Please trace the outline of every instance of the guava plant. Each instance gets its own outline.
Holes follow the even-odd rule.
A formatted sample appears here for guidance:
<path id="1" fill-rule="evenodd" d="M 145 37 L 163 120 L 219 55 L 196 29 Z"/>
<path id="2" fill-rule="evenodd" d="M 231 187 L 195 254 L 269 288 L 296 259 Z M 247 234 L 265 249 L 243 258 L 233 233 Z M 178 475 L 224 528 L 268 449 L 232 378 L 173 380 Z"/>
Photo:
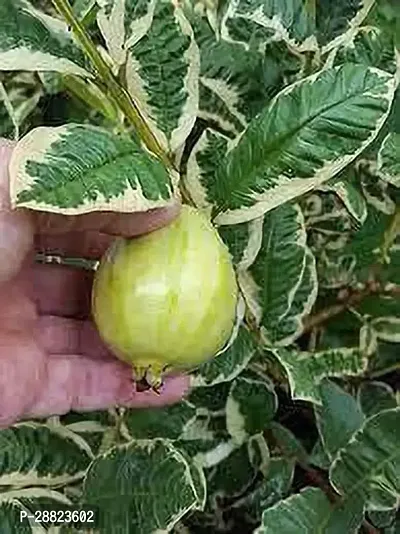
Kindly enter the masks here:
<path id="1" fill-rule="evenodd" d="M 238 299 L 214 299 L 215 329 L 225 334 L 210 348 L 213 357 L 191 371 L 192 391 L 179 403 L 166 408 L 132 410 L 123 408 L 23 422 L 0 431 L 0 531 L 7 533 L 201 534 L 211 532 L 274 534 L 394 534 L 399 532 L 400 461 L 399 354 L 400 330 L 400 10 L 397 0 L 253 0 L 189 1 L 154 0 L 0 0 L 0 134 L 18 141 L 9 167 L 12 206 L 72 215 L 98 211 L 132 212 L 167 206 L 179 199 L 205 221 L 233 267 Z M 58 524 L 44 513 L 37 523 L 25 516 L 43 510 L 95 510 L 95 524 Z M 185 256 L 174 239 L 158 242 L 156 232 L 150 240 L 168 265 L 183 269 Z M 203 255 L 209 280 L 217 279 L 219 255 L 199 238 L 198 263 Z M 118 309 L 130 307 L 129 292 L 115 294 L 106 281 L 98 293 L 104 300 L 100 316 L 115 296 Z M 187 367 L 191 367 L 207 335 L 196 337 L 187 325 Z M 135 241 L 123 244 L 128 263 L 121 275 L 131 289 L 141 271 L 129 268 L 129 256 L 141 245 Z M 138 315 L 133 326 L 143 347 L 152 322 Z M 129 321 L 125 313 L 126 330 L 115 344 L 115 353 L 129 345 Z M 70 258 L 84 269 L 98 269 L 85 258 Z M 200 276 L 190 262 L 185 276 Z M 197 294 L 199 310 L 210 295 Z M 229 332 L 229 340 L 220 351 L 216 348 Z M 151 246 L 142 257 L 151 264 Z"/>

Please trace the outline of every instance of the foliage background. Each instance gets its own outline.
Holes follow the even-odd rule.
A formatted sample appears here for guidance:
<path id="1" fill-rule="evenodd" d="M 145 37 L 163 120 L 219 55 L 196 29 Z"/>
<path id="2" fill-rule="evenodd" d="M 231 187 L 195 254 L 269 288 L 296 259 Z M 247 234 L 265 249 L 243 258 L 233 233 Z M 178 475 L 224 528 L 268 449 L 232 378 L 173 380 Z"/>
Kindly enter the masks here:
<path id="1" fill-rule="evenodd" d="M 150 533 L 201 534 L 207 532 L 274 534 L 399 533 L 400 457 L 399 375 L 400 309 L 400 179 L 399 6 L 395 0 L 312 1 L 308 0 L 199 2 L 176 4 L 159 0 L 76 0 L 73 4 L 74 38 L 70 26 L 53 25 L 66 2 L 3 0 L 0 7 L 0 135 L 20 141 L 12 170 L 14 205 L 76 213 L 107 206 L 119 211 L 128 198 L 132 211 L 165 204 L 177 193 L 178 170 L 182 194 L 213 217 L 235 263 L 243 298 L 231 347 L 193 373 L 193 390 L 181 403 L 164 409 L 125 410 L 120 408 L 86 414 L 71 413 L 46 420 L 24 422 L 0 431 L 0 531 L 7 533 Z M 71 507 L 97 507 L 97 522 L 93 528 L 19 522 L 20 510 L 67 509 Z M 71 164 L 77 144 L 82 156 L 80 176 L 85 184 L 77 199 Z M 163 160 L 166 170 L 153 177 L 157 164 L 148 156 L 147 148 Z M 129 151 L 128 169 L 138 168 L 134 183 L 128 180 L 123 151 Z M 59 185 L 54 196 L 48 195 L 50 177 Z M 96 146 L 111 167 L 93 153 Z M 85 46 L 78 28 L 91 40 Z"/>

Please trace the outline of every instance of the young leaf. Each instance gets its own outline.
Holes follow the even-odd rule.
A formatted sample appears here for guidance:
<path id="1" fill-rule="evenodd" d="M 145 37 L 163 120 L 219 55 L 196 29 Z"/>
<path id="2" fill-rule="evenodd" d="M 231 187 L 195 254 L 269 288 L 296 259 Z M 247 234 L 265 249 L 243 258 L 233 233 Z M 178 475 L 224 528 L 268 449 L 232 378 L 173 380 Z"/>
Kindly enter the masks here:
<path id="1" fill-rule="evenodd" d="M 322 351 L 311 353 L 281 348 L 270 351 L 278 359 L 285 369 L 287 374 L 293 399 L 305 400 L 318 404 L 322 404 L 320 385 L 321 380 L 326 377 L 333 377 L 356 376 L 362 374 L 366 369 L 368 362 L 363 353 L 357 348 L 341 348 Z"/>
<path id="2" fill-rule="evenodd" d="M 174 152 L 183 145 L 195 122 L 198 108 L 199 51 L 193 37 L 193 31 L 181 8 L 174 5 L 173 1 L 161 1 L 156 4 L 151 25 L 145 36 L 128 49 L 128 59 L 126 70 L 128 90 L 134 95 L 140 110 L 164 148 Z"/>
<path id="3" fill-rule="evenodd" d="M 400 471 L 400 450 L 399 446 L 400 438 L 400 407 L 383 411 L 367 419 L 361 428 L 344 448 L 339 451 L 330 468 L 330 479 L 332 484 L 341 495 L 358 495 L 366 501 L 370 509 L 385 510 L 392 509 L 398 501 L 400 493 L 400 480 L 398 475 Z"/>
<path id="4" fill-rule="evenodd" d="M 241 222 L 255 218 L 289 200 L 297 197 L 319 186 L 331 178 L 358 156 L 375 138 L 389 113 L 395 87 L 394 77 L 385 72 L 363 66 L 347 64 L 336 68 L 324 70 L 286 88 L 278 94 L 271 104 L 253 120 L 236 145 L 221 163 L 217 172 L 215 201 L 216 205 L 216 223 L 229 224 Z"/>
<path id="5" fill-rule="evenodd" d="M 263 431 L 274 416 L 278 406 L 278 400 L 272 383 L 268 383 L 264 381 L 243 376 L 238 376 L 232 383 L 226 406 L 227 427 L 228 431 L 236 443 L 240 445 L 244 442 L 251 436 Z"/>
<path id="6" fill-rule="evenodd" d="M 28 422 L 18 424 L 0 431 L 0 486 L 11 486 L 15 488 L 38 485 L 47 486 L 66 483 L 82 478 L 91 460 L 87 446 L 84 448 L 84 439 L 74 440 L 72 436 L 58 431 L 47 426 Z"/>
<path id="7" fill-rule="evenodd" d="M 397 187 L 400 187 L 400 133 L 390 132 L 385 138 L 380 148 L 378 155 L 378 168 L 382 179 Z"/>
<path id="8" fill-rule="evenodd" d="M 306 243 L 306 232 L 303 215 L 298 205 L 288 203 L 277 208 L 266 215 L 263 222 L 263 233 L 261 247 L 256 258 L 247 271 L 239 272 L 239 282 L 246 301 L 260 325 L 265 343 L 269 345 L 273 344 L 288 345 L 303 331 L 302 318 L 309 313 L 315 301 L 317 294 L 317 280 L 315 260 Z M 281 271 L 284 263 L 285 271 Z"/>
<path id="9" fill-rule="evenodd" d="M 69 124 L 61 127 L 51 128 L 40 127 L 33 130 L 20 141 L 14 150 L 10 164 L 11 198 L 13 206 L 22 206 L 35 209 L 74 215 L 101 210 L 122 212 L 145 211 L 151 208 L 167 205 L 172 199 L 174 188 L 173 181 L 160 161 L 146 151 L 126 135 L 117 135 L 107 130 L 89 125 Z"/>
<path id="10" fill-rule="evenodd" d="M 191 377 L 191 383 L 192 387 L 212 386 L 224 382 L 230 382 L 244 370 L 256 352 L 257 346 L 254 337 L 245 326 L 240 326 L 237 337 L 229 348 L 211 360 L 201 365 Z"/>
<path id="11" fill-rule="evenodd" d="M 87 76 L 91 76 L 83 53 L 73 39 L 65 24 L 59 20 L 51 17 L 36 9 L 26 0 L 2 0 L 0 4 L 0 70 L 51 71 Z"/>
<path id="12" fill-rule="evenodd" d="M 95 459 L 90 468 L 84 481 L 83 498 L 84 504 L 95 509 L 97 513 L 95 526 L 99 533 L 111 534 L 123 531 L 145 534 L 159 530 L 170 530 L 177 521 L 191 510 L 202 507 L 204 501 L 205 481 L 199 470 L 189 462 L 186 456 L 167 441 L 156 439 L 134 441 L 126 445 L 115 447 L 105 454 Z"/>
<path id="13" fill-rule="evenodd" d="M 320 385 L 319 389 L 322 402 L 321 406 L 315 407 L 316 421 L 317 425 L 325 450 L 331 459 L 336 454 L 339 449 L 345 446 L 355 432 L 360 428 L 364 421 L 364 417 L 362 412 L 355 399 L 332 381 L 327 380 L 323 380 Z"/>

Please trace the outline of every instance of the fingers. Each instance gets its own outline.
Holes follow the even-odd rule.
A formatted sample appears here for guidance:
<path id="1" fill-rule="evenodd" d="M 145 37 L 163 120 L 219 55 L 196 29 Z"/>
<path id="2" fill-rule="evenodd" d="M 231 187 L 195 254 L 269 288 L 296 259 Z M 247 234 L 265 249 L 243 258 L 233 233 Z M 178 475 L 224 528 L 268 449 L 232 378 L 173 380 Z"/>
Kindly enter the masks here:
<path id="1" fill-rule="evenodd" d="M 8 165 L 12 151 L 12 144 L 1 140 L 0 143 L 0 283 L 4 282 L 12 278 L 20 269 L 24 259 L 32 246 L 33 240 L 33 229 L 30 218 L 26 212 L 22 211 L 15 211 L 11 212 L 9 209 L 9 190 Z"/>
<path id="2" fill-rule="evenodd" d="M 47 383 L 47 368 L 44 354 L 37 346 L 32 337 L 23 332 L 14 330 L 6 333 L 2 333 L 0 337 L 0 427 L 6 427 L 20 418 L 35 402 L 43 383 Z"/>
<path id="3" fill-rule="evenodd" d="M 95 326 L 91 321 L 72 319 L 55 316 L 42 316 L 38 318 L 37 331 L 37 338 L 38 342 L 45 352 L 54 355 L 77 354 L 99 359 L 114 358 L 101 340 Z"/>
<path id="4" fill-rule="evenodd" d="M 95 212 L 73 216 L 40 212 L 35 212 L 34 216 L 37 232 L 44 235 L 59 234 L 87 231 L 97 231 L 114 236 L 123 236 L 130 237 L 151 231 L 167 224 L 177 216 L 180 210 L 180 205 L 176 202 L 169 207 L 161 208 L 149 210 L 145 212 L 129 213 L 103 212 Z"/>
<path id="5" fill-rule="evenodd" d="M 131 368 L 116 360 L 95 360 L 74 355 L 60 356 L 48 359 L 48 372 L 49 380 L 42 386 L 40 395 L 32 406 L 25 414 L 24 418 L 35 417 L 44 417 L 57 414 L 62 415 L 72 410 L 77 411 L 85 411 L 106 409 L 116 405 L 131 407 L 160 406 L 179 401 L 188 389 L 189 381 L 187 377 L 176 377 L 168 379 L 160 396 L 153 392 L 137 393 L 131 377 Z"/>
<path id="6" fill-rule="evenodd" d="M 93 213 L 77 216 L 65 216 L 36 212 L 34 216 L 36 230 L 35 243 L 37 250 L 64 256 L 81 257 L 93 259 L 100 258 L 116 236 L 133 237 L 153 231 L 166 225 L 178 216 L 181 207 L 177 202 L 169 207 L 129 214 L 101 212 Z"/>
<path id="7" fill-rule="evenodd" d="M 25 274 L 25 283 L 29 285 L 30 296 L 35 303 L 39 314 L 42 315 L 55 315 L 67 317 L 86 318 L 90 316 L 91 304 L 91 291 L 93 280 L 94 272 L 92 271 L 62 265 L 42 264 L 38 264 L 31 267 Z"/>

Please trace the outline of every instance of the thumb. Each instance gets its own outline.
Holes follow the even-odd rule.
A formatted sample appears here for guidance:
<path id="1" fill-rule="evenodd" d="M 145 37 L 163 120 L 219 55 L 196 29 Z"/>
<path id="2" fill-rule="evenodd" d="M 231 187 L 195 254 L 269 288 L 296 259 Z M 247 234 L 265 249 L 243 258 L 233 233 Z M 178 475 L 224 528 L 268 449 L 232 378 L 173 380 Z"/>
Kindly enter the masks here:
<path id="1" fill-rule="evenodd" d="M 11 210 L 10 203 L 8 166 L 14 146 L 12 142 L 0 139 L 0 283 L 7 281 L 13 277 L 18 273 L 25 258 L 33 243 L 33 227 L 27 212 L 19 210 Z"/>

